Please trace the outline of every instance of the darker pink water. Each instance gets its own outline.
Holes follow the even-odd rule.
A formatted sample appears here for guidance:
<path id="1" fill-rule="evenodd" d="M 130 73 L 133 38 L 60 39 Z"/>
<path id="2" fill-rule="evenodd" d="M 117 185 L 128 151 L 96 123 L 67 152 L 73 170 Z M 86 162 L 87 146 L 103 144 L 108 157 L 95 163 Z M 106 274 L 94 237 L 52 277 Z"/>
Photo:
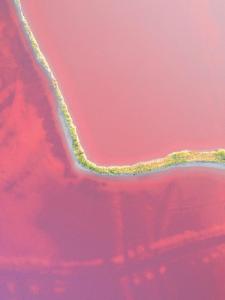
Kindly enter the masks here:
<path id="1" fill-rule="evenodd" d="M 202 150 L 225 147 L 225 126 L 224 122 L 225 108 L 224 78 L 225 74 L 224 16 L 221 1 L 195 1 L 177 0 L 170 2 L 162 0 L 141 1 L 109 0 L 80 1 L 64 0 L 34 1 L 22 0 L 24 11 L 39 42 L 59 82 L 77 127 L 81 141 L 90 159 L 98 163 L 106 164 L 121 164 L 156 158 L 177 150 L 190 149 Z"/>

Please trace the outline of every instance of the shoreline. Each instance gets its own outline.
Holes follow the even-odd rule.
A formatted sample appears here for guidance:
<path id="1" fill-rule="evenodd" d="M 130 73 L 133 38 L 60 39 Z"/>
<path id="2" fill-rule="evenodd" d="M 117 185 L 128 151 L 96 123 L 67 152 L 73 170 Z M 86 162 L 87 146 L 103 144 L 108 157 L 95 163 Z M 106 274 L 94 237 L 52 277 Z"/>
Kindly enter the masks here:
<path id="1" fill-rule="evenodd" d="M 56 102 L 56 108 L 59 120 L 69 149 L 73 160 L 80 169 L 87 172 L 92 172 L 98 175 L 111 176 L 129 176 L 146 175 L 152 173 L 161 172 L 170 169 L 179 167 L 202 166 L 212 168 L 225 168 L 225 149 L 219 149 L 208 151 L 198 151 L 184 150 L 171 153 L 161 158 L 138 162 L 134 164 L 117 166 L 117 165 L 108 166 L 98 165 L 89 160 L 80 142 L 76 127 L 70 114 L 65 100 L 60 89 L 57 81 L 52 71 L 49 66 L 47 61 L 41 50 L 23 13 L 23 12 L 20 0 L 12 0 L 14 6 L 22 28 L 22 30 L 29 45 L 36 61 L 44 71 Z"/>

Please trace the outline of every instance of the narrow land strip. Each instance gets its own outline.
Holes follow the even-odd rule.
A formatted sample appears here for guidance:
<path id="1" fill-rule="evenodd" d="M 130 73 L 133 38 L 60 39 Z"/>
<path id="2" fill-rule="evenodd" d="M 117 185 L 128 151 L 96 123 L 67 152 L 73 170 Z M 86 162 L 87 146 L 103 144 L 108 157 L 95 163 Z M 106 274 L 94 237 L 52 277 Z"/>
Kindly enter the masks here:
<path id="1" fill-rule="evenodd" d="M 209 163 L 208 166 L 216 166 L 225 165 L 225 149 L 219 149 L 211 151 L 192 151 L 186 150 L 172 153 L 162 158 L 151 160 L 130 165 L 118 166 L 104 166 L 98 165 L 88 159 L 81 144 L 78 136 L 76 127 L 68 110 L 67 106 L 56 79 L 50 68 L 48 63 L 40 49 L 38 44 L 23 13 L 20 0 L 12 0 L 14 4 L 24 32 L 35 56 L 36 61 L 39 63 L 44 70 L 46 74 L 55 96 L 58 112 L 68 144 L 72 151 L 72 154 L 77 163 L 84 169 L 88 170 L 101 175 L 138 175 L 163 170 L 177 166 L 184 166 L 190 164 L 203 165 Z"/>

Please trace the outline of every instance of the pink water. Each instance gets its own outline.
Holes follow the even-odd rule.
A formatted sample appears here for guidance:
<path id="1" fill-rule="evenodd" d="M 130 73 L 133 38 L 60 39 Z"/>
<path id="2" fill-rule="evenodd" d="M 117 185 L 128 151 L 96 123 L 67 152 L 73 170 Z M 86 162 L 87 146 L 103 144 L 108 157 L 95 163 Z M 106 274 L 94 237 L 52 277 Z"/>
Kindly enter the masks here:
<path id="1" fill-rule="evenodd" d="M 0 0 L 0 65 L 1 69 L 0 78 L 0 300 L 7 300 L 155 300 L 225 300 L 225 170 L 199 168 L 179 168 L 161 173 L 138 177 L 121 178 L 99 176 L 78 170 L 71 161 L 68 149 L 59 126 L 51 90 L 47 85 L 46 77 L 34 59 L 29 46 L 23 35 L 11 0 Z"/>
<path id="2" fill-rule="evenodd" d="M 224 117 L 225 113 L 224 88 L 225 68 L 224 15 L 221 1 L 183 0 L 166 1 L 162 0 L 140 1 L 113 0 L 73 1 L 44 0 L 34 1 L 22 0 L 25 13 L 45 55 L 56 75 L 77 127 L 81 141 L 90 159 L 98 163 L 109 164 L 123 164 L 160 157 L 174 151 L 186 149 L 206 150 L 225 146 L 225 130 Z"/>

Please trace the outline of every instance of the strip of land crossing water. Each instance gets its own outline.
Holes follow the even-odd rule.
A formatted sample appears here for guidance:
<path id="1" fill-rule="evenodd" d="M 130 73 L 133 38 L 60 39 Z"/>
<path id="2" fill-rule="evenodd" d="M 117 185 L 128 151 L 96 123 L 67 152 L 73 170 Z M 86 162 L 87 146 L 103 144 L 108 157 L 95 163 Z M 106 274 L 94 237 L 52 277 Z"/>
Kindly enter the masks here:
<path id="1" fill-rule="evenodd" d="M 51 69 L 36 40 L 29 24 L 23 12 L 20 0 L 12 0 L 24 33 L 37 63 L 41 66 L 45 73 L 54 94 L 56 102 L 58 114 L 68 146 L 71 151 L 72 156 L 77 165 L 84 170 L 93 172 L 100 175 L 142 175 L 165 170 L 176 167 L 202 166 L 220 168 L 225 168 L 225 149 L 219 149 L 208 151 L 200 151 L 184 150 L 171 153 L 164 157 L 147 161 L 134 163 L 136 164 L 117 166 L 118 165 L 108 166 L 98 165 L 89 160 L 80 142 L 76 127 L 69 111 L 65 100 L 60 89 L 57 81 Z"/>

